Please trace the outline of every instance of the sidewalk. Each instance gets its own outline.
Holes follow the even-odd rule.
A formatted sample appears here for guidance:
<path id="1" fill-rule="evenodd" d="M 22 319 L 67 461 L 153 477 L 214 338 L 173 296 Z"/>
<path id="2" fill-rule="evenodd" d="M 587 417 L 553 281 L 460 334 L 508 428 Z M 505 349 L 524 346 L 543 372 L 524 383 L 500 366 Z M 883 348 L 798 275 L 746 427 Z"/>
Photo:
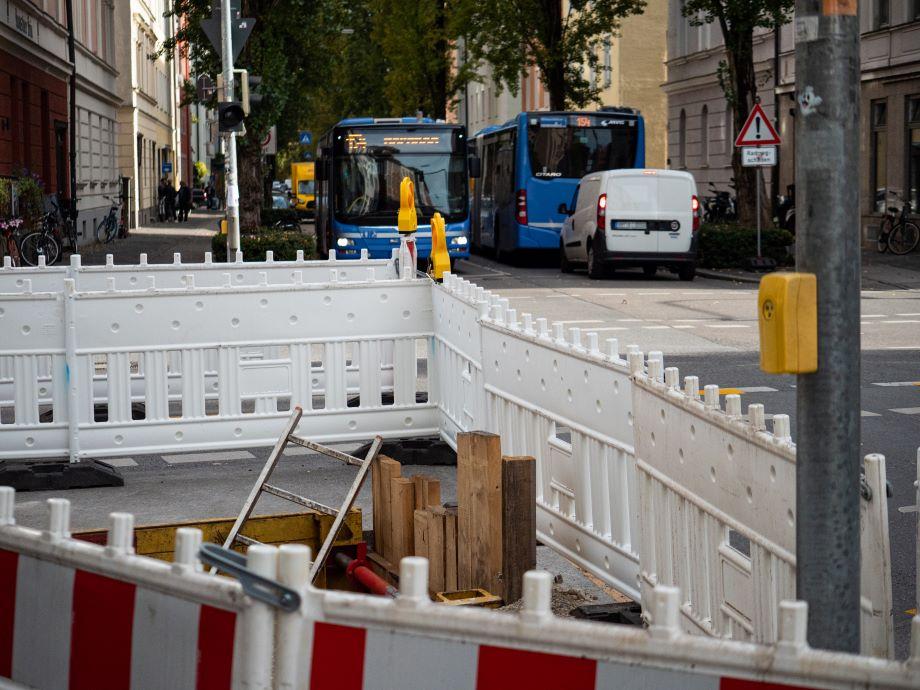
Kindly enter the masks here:
<path id="1" fill-rule="evenodd" d="M 218 211 L 192 211 L 187 222 L 155 223 L 130 230 L 127 238 L 115 240 L 108 244 L 92 244 L 81 249 L 82 264 L 87 265 L 101 265 L 105 264 L 107 254 L 113 254 L 115 264 L 137 263 L 140 253 L 146 253 L 148 263 L 172 263 L 174 252 L 181 252 L 183 262 L 202 262 L 206 251 L 211 251 L 211 238 L 218 230 L 223 213 Z"/>
<path id="2" fill-rule="evenodd" d="M 904 256 L 897 256 L 887 253 L 881 254 L 873 249 L 862 249 L 861 261 L 862 289 L 873 290 L 900 289 L 905 290 L 909 289 L 920 290 L 920 252 L 916 251 Z M 732 269 L 698 269 L 696 274 L 700 277 L 746 283 L 758 284 L 764 273 Z"/>

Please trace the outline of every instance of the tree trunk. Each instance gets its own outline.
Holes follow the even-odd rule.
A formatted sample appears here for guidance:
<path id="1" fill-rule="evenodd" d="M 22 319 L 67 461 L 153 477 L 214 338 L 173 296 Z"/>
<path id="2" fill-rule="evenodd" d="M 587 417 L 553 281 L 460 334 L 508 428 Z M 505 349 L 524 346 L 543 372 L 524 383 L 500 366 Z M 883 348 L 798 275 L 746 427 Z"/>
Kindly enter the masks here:
<path id="1" fill-rule="evenodd" d="M 263 179 L 261 138 L 254 136 L 256 132 L 251 132 L 246 137 L 238 138 L 237 145 L 238 174 L 240 213 L 240 224 L 241 230 L 252 230 L 261 226 L 261 211 L 263 199 Z"/>
<path id="2" fill-rule="evenodd" d="M 544 11 L 547 23 L 545 27 L 546 33 L 542 41 L 542 46 L 534 46 L 534 52 L 538 55 L 542 53 L 544 60 L 538 60 L 538 65 L 541 71 L 541 79 L 548 92 L 551 110 L 561 111 L 566 109 L 566 98 L 567 94 L 565 72 L 566 66 L 563 61 L 560 48 L 563 37 L 562 4 L 561 0 L 543 0 Z"/>
<path id="3" fill-rule="evenodd" d="M 741 131 L 757 98 L 757 88 L 753 57 L 753 30 L 739 31 L 730 37 L 726 37 L 726 52 L 734 98 L 734 113 L 735 135 Z M 741 166 L 741 150 L 735 146 L 733 150 L 732 164 L 737 200 L 738 219 L 741 224 L 752 226 L 756 224 L 756 195 L 758 193 L 755 168 Z"/>
<path id="4" fill-rule="evenodd" d="M 436 6 L 436 16 L 435 25 L 438 38 L 436 43 L 437 61 L 437 72 L 435 76 L 435 83 L 432 96 L 433 102 L 432 116 L 437 119 L 445 119 L 448 99 L 448 87 L 450 63 L 450 49 L 445 30 L 447 9 L 445 0 L 435 0 Z"/>

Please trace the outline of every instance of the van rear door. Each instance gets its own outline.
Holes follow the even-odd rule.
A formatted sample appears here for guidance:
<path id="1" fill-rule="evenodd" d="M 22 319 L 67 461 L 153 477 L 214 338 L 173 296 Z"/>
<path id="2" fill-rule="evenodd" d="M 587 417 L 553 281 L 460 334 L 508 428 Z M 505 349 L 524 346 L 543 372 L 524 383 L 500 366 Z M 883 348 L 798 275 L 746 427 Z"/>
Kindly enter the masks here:
<path id="1" fill-rule="evenodd" d="M 606 187 L 607 199 L 606 216 L 607 220 L 606 237 L 608 251 L 617 252 L 657 253 L 659 240 L 657 231 L 658 180 L 657 175 L 618 171 L 614 174 L 608 174 Z"/>
<path id="2" fill-rule="evenodd" d="M 659 232 L 658 251 L 664 253 L 686 253 L 691 249 L 693 219 L 692 214 L 692 198 L 695 192 L 695 186 L 690 178 L 684 174 L 663 173 L 658 176 L 658 206 L 661 220 L 668 221 L 668 227 Z"/>

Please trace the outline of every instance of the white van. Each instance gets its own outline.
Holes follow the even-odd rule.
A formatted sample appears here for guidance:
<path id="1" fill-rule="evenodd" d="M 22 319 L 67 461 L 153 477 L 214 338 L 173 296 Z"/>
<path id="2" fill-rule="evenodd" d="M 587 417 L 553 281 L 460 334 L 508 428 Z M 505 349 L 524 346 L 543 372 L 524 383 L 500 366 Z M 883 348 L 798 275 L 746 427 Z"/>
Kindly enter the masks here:
<path id="1" fill-rule="evenodd" d="M 561 268 L 563 272 L 571 272 L 577 264 L 586 264 L 590 279 L 601 278 L 616 268 L 641 266 L 647 276 L 652 277 L 659 267 L 666 267 L 678 274 L 681 280 L 693 280 L 695 273 L 698 238 L 701 216 L 700 205 L 693 176 L 687 172 L 655 169 L 620 169 L 589 174 L 580 180 L 571 205 L 561 204 L 558 211 L 567 215 L 562 227 L 560 242 Z"/>

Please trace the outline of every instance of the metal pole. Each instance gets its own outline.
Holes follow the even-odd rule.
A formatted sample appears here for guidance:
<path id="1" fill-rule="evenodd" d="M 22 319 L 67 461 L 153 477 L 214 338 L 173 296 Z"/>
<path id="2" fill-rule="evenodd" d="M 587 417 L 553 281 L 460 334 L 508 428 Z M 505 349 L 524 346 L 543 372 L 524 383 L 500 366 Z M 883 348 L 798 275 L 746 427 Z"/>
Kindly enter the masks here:
<path id="1" fill-rule="evenodd" d="M 233 261 L 240 244 L 239 201 L 237 178 L 236 132 L 231 132 L 227 137 L 226 176 L 226 211 L 228 222 L 227 245 L 227 261 Z M 221 7 L 222 39 L 222 66 L 225 91 L 222 97 L 224 101 L 232 101 L 234 93 L 233 75 L 232 28 L 233 18 L 230 0 L 222 0 Z"/>
<path id="2" fill-rule="evenodd" d="M 860 57 L 857 0 L 797 0 L 795 11 L 796 33 L 796 89 L 798 105 L 795 145 L 798 220 L 796 250 L 797 271 L 817 274 L 818 372 L 797 376 L 797 596 L 808 603 L 808 643 L 814 647 L 856 653 L 860 645 L 860 537 L 859 533 L 860 419 L 860 222 L 858 166 Z"/>
<path id="3" fill-rule="evenodd" d="M 761 197 L 762 175 L 762 168 L 758 165 L 756 169 L 756 205 L 757 223 L 756 227 L 757 231 L 757 258 L 761 258 L 762 254 L 761 243 Z"/>
<path id="4" fill-rule="evenodd" d="M 70 204 L 69 214 L 73 227 L 77 228 L 77 200 L 76 165 L 77 160 L 76 129 L 77 125 L 76 116 L 76 88 L 77 70 L 75 56 L 75 38 L 72 0 L 67 0 L 66 5 L 68 28 L 68 58 L 71 65 L 71 73 L 69 85 L 69 130 Z M 64 190 L 58 190 L 59 194 Z"/>

